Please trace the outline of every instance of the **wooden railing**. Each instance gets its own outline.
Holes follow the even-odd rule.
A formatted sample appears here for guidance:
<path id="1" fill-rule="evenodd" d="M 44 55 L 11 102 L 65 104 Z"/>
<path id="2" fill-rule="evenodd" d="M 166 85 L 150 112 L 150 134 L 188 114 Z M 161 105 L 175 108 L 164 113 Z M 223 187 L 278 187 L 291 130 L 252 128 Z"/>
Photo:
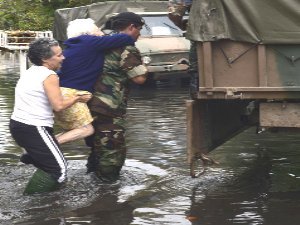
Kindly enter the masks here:
<path id="1" fill-rule="evenodd" d="M 53 38 L 53 36 L 52 31 L 6 31 L 0 30 L 0 45 L 3 49 L 12 50 L 27 50 L 30 42 L 38 38 L 44 37 L 49 38 Z"/>

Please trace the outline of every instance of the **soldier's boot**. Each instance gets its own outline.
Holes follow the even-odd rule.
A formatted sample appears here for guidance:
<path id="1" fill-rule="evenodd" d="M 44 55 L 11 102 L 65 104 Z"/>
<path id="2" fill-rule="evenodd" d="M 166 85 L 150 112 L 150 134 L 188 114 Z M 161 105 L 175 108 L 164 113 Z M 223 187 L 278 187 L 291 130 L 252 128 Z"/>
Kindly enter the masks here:
<path id="1" fill-rule="evenodd" d="M 89 173 L 94 172 L 95 174 L 100 180 L 108 182 L 112 182 L 117 180 L 119 176 L 120 171 L 120 167 L 112 166 L 100 166 L 99 160 L 100 158 L 96 152 L 92 151 L 89 156 L 87 162 L 86 167 L 87 165 L 87 173 Z"/>
<path id="2" fill-rule="evenodd" d="M 87 162 L 86 166 L 87 168 L 87 173 L 94 172 L 97 170 L 99 163 L 99 158 L 97 154 L 93 151 L 92 151 L 89 156 Z"/>
<path id="3" fill-rule="evenodd" d="M 113 182 L 117 180 L 118 180 L 121 168 L 116 166 L 99 166 L 95 172 L 96 176 L 101 180 L 107 182 Z"/>
<path id="4" fill-rule="evenodd" d="M 24 194 L 27 195 L 27 194 L 42 193 L 49 192 L 57 190 L 61 185 L 49 174 L 40 169 L 37 169 L 29 181 L 25 189 Z"/>

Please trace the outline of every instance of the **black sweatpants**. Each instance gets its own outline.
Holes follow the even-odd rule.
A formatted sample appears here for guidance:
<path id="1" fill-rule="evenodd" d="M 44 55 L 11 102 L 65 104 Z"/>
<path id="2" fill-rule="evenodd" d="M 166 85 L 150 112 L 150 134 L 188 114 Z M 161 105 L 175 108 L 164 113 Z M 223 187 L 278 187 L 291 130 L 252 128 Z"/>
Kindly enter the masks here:
<path id="1" fill-rule="evenodd" d="M 16 142 L 20 147 L 23 147 L 33 160 L 33 164 L 38 168 L 50 174 L 55 179 L 60 183 L 66 180 L 67 172 L 67 163 L 59 147 L 59 145 L 53 134 L 53 128 L 49 127 L 37 126 L 28 125 L 11 119 L 10 122 L 10 131 L 12 136 Z"/>

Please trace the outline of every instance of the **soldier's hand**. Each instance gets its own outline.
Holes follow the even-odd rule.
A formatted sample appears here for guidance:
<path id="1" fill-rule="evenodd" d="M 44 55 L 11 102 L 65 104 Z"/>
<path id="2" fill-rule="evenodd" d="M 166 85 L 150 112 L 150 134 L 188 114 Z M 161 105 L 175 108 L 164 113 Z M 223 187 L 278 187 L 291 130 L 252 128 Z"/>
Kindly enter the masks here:
<path id="1" fill-rule="evenodd" d="M 184 31 L 186 30 L 187 20 L 183 19 L 183 17 L 178 15 L 168 14 L 169 19 L 177 26 L 182 30 Z"/>
<path id="2" fill-rule="evenodd" d="M 183 19 L 182 22 L 181 29 L 184 31 L 188 30 L 187 29 L 188 19 Z"/>

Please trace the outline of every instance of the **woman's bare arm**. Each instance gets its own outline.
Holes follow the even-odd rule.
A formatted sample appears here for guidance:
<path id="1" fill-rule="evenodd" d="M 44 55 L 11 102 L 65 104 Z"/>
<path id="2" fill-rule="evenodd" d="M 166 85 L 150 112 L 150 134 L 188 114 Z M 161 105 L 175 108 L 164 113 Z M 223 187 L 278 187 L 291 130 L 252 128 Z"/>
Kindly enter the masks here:
<path id="1" fill-rule="evenodd" d="M 53 109 L 53 110 L 58 112 L 63 110 L 73 105 L 74 103 L 79 102 L 86 102 L 90 100 L 91 99 L 91 95 L 84 95 L 78 96 L 80 95 L 71 98 L 65 99 L 63 98 L 59 85 L 59 79 L 57 75 L 53 74 L 46 78 L 44 82 L 44 88 L 47 96 Z"/>

